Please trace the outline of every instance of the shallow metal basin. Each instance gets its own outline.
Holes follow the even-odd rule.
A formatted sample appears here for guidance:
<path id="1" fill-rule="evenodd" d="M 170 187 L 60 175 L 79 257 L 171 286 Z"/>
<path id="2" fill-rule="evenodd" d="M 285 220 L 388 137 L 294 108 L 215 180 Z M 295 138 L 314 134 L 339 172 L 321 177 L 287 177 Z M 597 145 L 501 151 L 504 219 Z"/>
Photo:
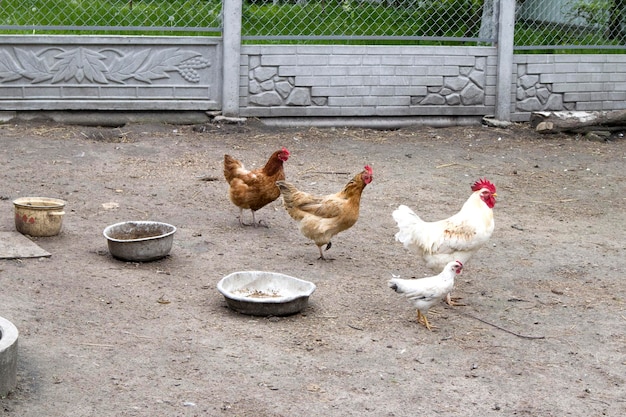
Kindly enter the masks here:
<path id="1" fill-rule="evenodd" d="M 170 224 L 152 221 L 128 221 L 111 225 L 105 228 L 103 233 L 108 242 L 108 247 L 110 252 L 115 258 L 126 261 L 143 262 L 156 260 L 167 256 L 171 250 L 176 227 Z"/>
<path id="2" fill-rule="evenodd" d="M 304 309 L 308 304 L 309 296 L 315 291 L 316 287 L 312 282 L 307 281 L 279 273 L 263 271 L 242 271 L 232 273 L 222 278 L 217 285 L 218 291 L 224 296 L 228 306 L 232 309 L 241 313 L 260 316 L 284 316 L 294 314 Z"/>

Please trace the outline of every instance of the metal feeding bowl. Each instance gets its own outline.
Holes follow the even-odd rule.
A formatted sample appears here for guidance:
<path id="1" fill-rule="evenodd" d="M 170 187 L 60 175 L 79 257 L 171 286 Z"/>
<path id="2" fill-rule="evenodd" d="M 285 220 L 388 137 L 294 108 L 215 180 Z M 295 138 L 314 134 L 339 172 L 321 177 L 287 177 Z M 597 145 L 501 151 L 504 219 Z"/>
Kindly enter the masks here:
<path id="1" fill-rule="evenodd" d="M 108 242 L 108 247 L 112 256 L 121 260 L 136 262 L 143 262 L 156 260 L 167 256 L 171 250 L 173 241 L 174 234 L 177 230 L 175 226 L 165 223 L 150 221 L 128 221 L 111 225 L 105 228 L 103 233 Z"/>
<path id="2" fill-rule="evenodd" d="M 317 287 L 311 282 L 278 273 L 262 271 L 243 271 L 232 273 L 221 279 L 217 285 L 218 291 L 224 296 L 228 306 L 235 311 L 245 314 L 260 316 L 284 316 L 294 314 L 301 311 L 307 306 L 309 297 Z"/>

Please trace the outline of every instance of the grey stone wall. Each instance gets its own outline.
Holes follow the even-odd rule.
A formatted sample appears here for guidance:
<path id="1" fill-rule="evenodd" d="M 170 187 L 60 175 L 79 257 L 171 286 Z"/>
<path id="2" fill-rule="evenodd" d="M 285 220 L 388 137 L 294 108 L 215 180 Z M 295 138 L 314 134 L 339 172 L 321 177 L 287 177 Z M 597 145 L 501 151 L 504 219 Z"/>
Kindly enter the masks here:
<path id="1" fill-rule="evenodd" d="M 448 115 L 473 116 L 493 113 L 495 101 L 495 48 L 483 47 L 464 48 L 446 47 L 346 46 L 277 45 L 259 46 L 242 46 L 240 90 L 240 111 L 242 116 L 254 117 L 353 116 L 425 116 Z"/>
<path id="2" fill-rule="evenodd" d="M 224 68 L 221 39 L 193 37 L 59 36 L 6 36 L 0 36 L 0 110 L 221 110 L 226 100 L 243 117 L 327 117 L 364 117 L 433 118 L 480 117 L 493 114 L 498 90 L 496 47 L 424 46 L 254 45 L 242 45 L 237 68 Z M 626 109 L 626 55 L 529 55 L 515 54 L 513 58 L 513 70 L 510 107 L 512 121 L 528 121 L 532 110 L 611 110 Z M 222 79 L 225 72 L 238 74 L 239 90 L 235 84 L 232 98 L 222 96 Z"/>
<path id="3" fill-rule="evenodd" d="M 514 55 L 515 83 L 513 89 L 515 93 L 512 99 L 512 121 L 528 121 L 531 112 L 543 110 L 556 111 L 564 110 L 593 111 L 626 110 L 626 55 L 607 55 L 592 54 L 588 55 Z"/>
<path id="4" fill-rule="evenodd" d="M 221 60 L 219 39 L 202 38 L 161 37 L 84 36 L 0 36 L 0 110 L 200 110 L 219 109 L 221 105 Z"/>
<path id="5" fill-rule="evenodd" d="M 243 46 L 240 70 L 240 111 L 242 116 L 255 117 L 288 117 L 337 116 L 341 117 L 376 116 L 482 116 L 493 114 L 497 84 L 496 69 L 496 49 L 489 47 L 474 47 L 318 46 L 269 45 L 265 46 Z M 513 93 L 511 99 L 511 117 L 513 121 L 528 121 L 532 111 L 545 110 L 613 110 L 626 108 L 626 55 L 514 55 Z"/>

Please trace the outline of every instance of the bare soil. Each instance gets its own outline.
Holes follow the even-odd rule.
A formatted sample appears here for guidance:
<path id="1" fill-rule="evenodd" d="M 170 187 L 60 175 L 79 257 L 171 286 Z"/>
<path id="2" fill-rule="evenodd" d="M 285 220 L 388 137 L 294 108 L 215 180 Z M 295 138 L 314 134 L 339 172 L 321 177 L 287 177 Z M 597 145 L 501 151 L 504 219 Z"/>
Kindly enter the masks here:
<path id="1" fill-rule="evenodd" d="M 626 252 L 626 141 L 617 134 L 607 141 L 590 141 L 575 135 L 539 135 L 523 124 L 504 130 L 484 127 L 412 128 L 390 131 L 358 129 L 270 128 L 252 120 L 244 125 L 173 126 L 169 125 L 131 125 L 118 129 L 27 123 L 0 126 L 2 177 L 0 231 L 15 230 L 12 199 L 29 195 L 61 198 L 67 202 L 63 228 L 58 236 L 33 240 L 53 255 L 49 258 L 0 260 L 0 315 L 14 323 L 20 332 L 17 390 L 0 400 L 0 414 L 12 417 L 67 416 L 421 416 L 626 416 L 626 292 L 624 282 L 624 256 Z M 462 297 L 465 307 L 435 306 L 429 315 L 434 332 L 416 323 L 414 308 L 385 284 L 393 274 L 411 278 L 432 275 L 419 260 L 393 239 L 396 227 L 390 213 L 400 204 L 407 204 L 429 221 L 454 215 L 469 195 L 471 182 L 485 176 L 497 185 L 499 198 L 495 208 L 496 230 L 488 246 L 481 249 L 457 280 L 454 295 Z M 222 174 L 223 154 L 229 153 L 255 168 L 282 145 L 293 154 L 285 166 L 287 179 L 306 191 L 324 194 L 337 191 L 367 163 L 374 168 L 374 181 L 364 191 L 358 224 L 333 239 L 332 262 L 319 261 L 317 247 L 301 235 L 278 201 L 256 212 L 269 227 L 239 227 L 238 209 L 229 202 Z M 250 317 L 230 310 L 215 285 L 225 274 L 243 270 L 270 270 L 310 280 L 318 286 L 304 312 L 286 317 Z M 173 250 L 167 258 L 147 263 L 127 263 L 111 258 L 102 231 L 107 225 L 128 220 L 155 220 L 177 225 Z"/>

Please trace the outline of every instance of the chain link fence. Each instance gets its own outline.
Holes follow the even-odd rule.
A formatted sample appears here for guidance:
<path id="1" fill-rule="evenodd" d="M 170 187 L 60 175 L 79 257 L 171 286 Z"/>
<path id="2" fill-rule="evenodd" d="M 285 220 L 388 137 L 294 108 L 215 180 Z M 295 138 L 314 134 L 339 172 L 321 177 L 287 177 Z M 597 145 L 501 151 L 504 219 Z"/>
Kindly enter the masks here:
<path id="1" fill-rule="evenodd" d="M 0 33 L 55 33 L 59 34 L 78 33 L 116 34 L 133 32 L 153 34 L 171 34 L 177 32 L 202 35 L 221 34 L 222 22 L 221 18 L 222 0 L 47 0 L 0 0 Z"/>
<path id="2" fill-rule="evenodd" d="M 260 43 L 426 44 L 431 45 L 494 44 L 496 37 L 495 30 L 497 26 L 494 9 L 494 0 L 243 0 L 242 35 L 244 42 Z M 174 34 L 220 35 L 222 26 L 222 0 L 0 0 L 0 33 L 88 33 L 111 34 L 121 33 Z M 626 0 L 516 0 L 515 46 L 517 50 L 602 49 L 626 49 Z"/>
<path id="3" fill-rule="evenodd" d="M 243 40 L 285 40 L 296 41 L 331 40 L 355 43 L 371 43 L 400 41 L 404 43 L 416 41 L 420 43 L 439 44 L 443 42 L 493 42 L 493 30 L 480 31 L 486 17 L 489 29 L 493 27 L 493 16 L 483 16 L 483 0 L 305 0 L 287 1 L 265 0 L 245 0 L 243 8 Z"/>
<path id="4" fill-rule="evenodd" d="M 626 0 L 517 0 L 515 35 L 515 41 L 516 49 L 522 50 L 529 49 L 597 49 L 601 46 L 605 49 L 626 49 Z"/>

